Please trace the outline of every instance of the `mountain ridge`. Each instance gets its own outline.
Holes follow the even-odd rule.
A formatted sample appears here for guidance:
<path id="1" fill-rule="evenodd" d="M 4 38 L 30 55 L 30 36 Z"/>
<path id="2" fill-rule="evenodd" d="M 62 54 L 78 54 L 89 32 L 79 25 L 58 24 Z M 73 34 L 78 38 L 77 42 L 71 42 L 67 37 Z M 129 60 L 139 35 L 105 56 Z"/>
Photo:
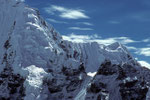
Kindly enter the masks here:
<path id="1" fill-rule="evenodd" d="M 60 34 L 51 26 L 42 18 L 41 18 L 38 10 L 31 8 L 27 6 L 21 1 L 9 0 L 1 0 L 0 3 L 0 21 L 2 23 L 0 26 L 0 63 L 0 88 L 0 99 L 9 100 L 28 100 L 89 100 L 118 100 L 115 98 L 119 96 L 119 100 L 124 100 L 123 97 L 125 95 L 129 97 L 125 100 L 129 100 L 133 97 L 122 92 L 125 88 L 126 84 L 120 84 L 125 81 L 123 80 L 129 77 L 134 81 L 134 77 L 138 77 L 136 78 L 137 83 L 130 86 L 136 91 L 136 87 L 143 82 L 144 92 L 144 96 L 137 94 L 142 100 L 146 100 L 146 95 L 148 91 L 149 84 L 146 83 L 150 80 L 146 79 L 142 81 L 140 77 L 144 78 L 146 73 L 141 72 L 143 71 L 149 74 L 149 70 L 142 68 L 123 45 L 119 43 L 114 43 L 107 46 L 99 44 L 95 42 L 87 43 L 74 43 L 67 41 L 63 40 Z M 107 82 L 113 81 L 113 84 L 118 90 L 113 96 L 111 91 L 115 88 L 109 88 L 105 81 L 98 83 L 97 80 L 101 81 L 104 77 Z M 88 76 L 88 72 L 97 72 L 95 76 L 93 77 Z M 123 77 L 118 81 L 115 77 Z M 130 74 L 128 71 L 133 71 L 134 75 Z M 142 91 L 139 86 L 137 91 Z M 8 91 L 5 93 L 1 93 L 3 91 Z M 126 82 L 130 84 L 130 80 Z M 15 90 L 13 86 L 17 88 Z M 118 89 L 121 88 L 122 86 L 122 90 Z M 18 81 L 13 81 L 16 79 Z M 124 73 L 125 75 L 121 75 Z M 122 70 L 122 72 L 119 71 Z"/>

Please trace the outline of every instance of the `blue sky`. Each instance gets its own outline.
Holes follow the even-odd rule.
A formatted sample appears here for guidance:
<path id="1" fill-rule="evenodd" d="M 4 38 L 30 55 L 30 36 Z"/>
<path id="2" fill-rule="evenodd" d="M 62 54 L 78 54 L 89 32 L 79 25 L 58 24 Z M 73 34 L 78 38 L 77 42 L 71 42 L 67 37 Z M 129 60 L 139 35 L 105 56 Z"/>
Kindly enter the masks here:
<path id="1" fill-rule="evenodd" d="M 66 39 L 70 39 L 74 41 L 80 42 L 87 41 L 96 41 L 107 44 L 118 41 L 127 46 L 129 50 L 135 58 L 136 58 L 143 63 L 147 64 L 150 63 L 150 0 L 27 0 L 24 2 L 30 6 L 34 7 L 39 9 L 42 17 L 47 20 L 47 22 L 54 26 L 57 31 Z"/>

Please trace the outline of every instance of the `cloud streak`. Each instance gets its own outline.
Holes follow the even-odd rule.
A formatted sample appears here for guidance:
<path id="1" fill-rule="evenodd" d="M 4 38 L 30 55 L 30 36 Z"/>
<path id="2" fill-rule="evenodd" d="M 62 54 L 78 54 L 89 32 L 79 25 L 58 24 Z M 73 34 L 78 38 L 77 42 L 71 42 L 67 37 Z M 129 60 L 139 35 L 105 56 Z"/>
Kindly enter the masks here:
<path id="1" fill-rule="evenodd" d="M 150 42 L 150 38 L 146 38 L 148 39 L 144 39 L 143 42 Z"/>
<path id="2" fill-rule="evenodd" d="M 25 2 L 25 0 L 17 0 L 15 1 Z"/>
<path id="3" fill-rule="evenodd" d="M 76 27 L 70 27 L 68 29 L 73 30 L 77 30 L 86 31 L 90 31 L 94 29 L 90 28 L 86 28 Z"/>
<path id="4" fill-rule="evenodd" d="M 139 55 L 150 56 L 150 47 L 146 47 L 148 48 L 139 48 L 137 52 L 134 52 Z"/>
<path id="5" fill-rule="evenodd" d="M 60 6 L 52 5 L 52 6 L 44 8 L 45 11 L 50 14 L 53 15 L 57 13 L 58 13 L 59 17 L 67 19 L 87 19 L 90 17 L 86 15 L 84 10 L 78 9 L 73 9 L 67 8 Z"/>
<path id="6" fill-rule="evenodd" d="M 120 22 L 118 21 L 110 21 L 107 23 L 114 24 L 120 24 Z"/>
<path id="7" fill-rule="evenodd" d="M 69 24 L 67 22 L 55 20 L 55 19 L 48 18 L 47 20 L 54 23 L 63 24 Z"/>
<path id="8" fill-rule="evenodd" d="M 77 24 L 90 26 L 93 26 L 93 24 L 88 22 L 77 22 Z"/>
<path id="9" fill-rule="evenodd" d="M 143 12 L 136 13 L 133 15 L 131 15 L 131 19 L 132 18 L 138 21 L 143 22 L 149 22 L 150 20 L 150 16 L 149 11 L 147 11 Z"/>
<path id="10" fill-rule="evenodd" d="M 82 43 L 83 41 L 83 43 L 92 42 L 98 42 L 100 44 L 109 45 L 116 42 L 121 42 L 119 43 L 125 44 L 134 43 L 138 41 L 135 41 L 127 37 L 120 37 L 106 38 L 102 38 L 99 36 L 95 34 L 93 35 L 79 35 L 71 34 L 69 35 L 63 35 L 63 39 L 66 40 L 78 43 Z M 133 47 L 132 48 L 133 50 Z"/>

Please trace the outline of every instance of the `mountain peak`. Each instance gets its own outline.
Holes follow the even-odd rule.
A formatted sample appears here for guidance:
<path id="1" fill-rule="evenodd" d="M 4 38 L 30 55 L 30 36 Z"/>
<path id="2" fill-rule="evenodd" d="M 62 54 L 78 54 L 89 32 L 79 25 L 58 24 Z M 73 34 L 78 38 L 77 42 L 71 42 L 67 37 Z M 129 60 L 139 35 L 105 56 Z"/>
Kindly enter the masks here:
<path id="1" fill-rule="evenodd" d="M 125 76 L 131 77 L 133 75 L 138 75 L 140 79 L 138 72 L 146 71 L 148 74 L 150 70 L 143 69 L 139 66 L 133 58 L 128 51 L 122 44 L 118 43 L 114 43 L 108 46 L 102 45 L 95 42 L 87 43 L 74 43 L 67 41 L 63 40 L 60 34 L 42 18 L 41 18 L 38 10 L 31 8 L 27 6 L 19 0 L 1 0 L 0 3 L 0 38 L 0 99 L 11 99 L 15 100 L 19 98 L 26 100 L 55 100 L 53 99 L 61 100 L 59 99 L 66 100 L 73 99 L 80 100 L 81 96 L 83 100 L 85 100 L 86 94 L 88 92 L 89 84 L 93 83 L 95 85 L 91 85 L 91 87 L 95 86 L 99 89 L 102 85 L 103 90 L 107 90 L 106 95 L 108 95 L 112 88 L 106 88 L 104 83 L 106 82 L 113 81 L 115 86 L 119 87 L 117 81 L 115 80 L 117 76 L 124 73 L 128 73 L 129 71 L 133 71 L 133 74 Z M 104 82 L 97 86 L 93 80 L 103 80 L 101 79 L 106 78 Z M 90 72 L 93 73 L 98 73 L 92 79 L 88 74 L 86 74 Z M 117 90 L 116 95 L 121 96 Z M 100 90 L 96 91 L 98 93 L 103 93 Z M 7 93 L 1 93 L 4 89 Z M 144 84 L 144 87 L 149 86 L 146 84 Z M 144 95 L 148 92 L 146 87 L 146 91 Z M 107 61 L 111 63 L 103 63 Z M 105 75 L 106 73 L 110 76 Z M 141 68 L 143 70 L 138 70 Z M 143 82 L 147 82 L 147 80 Z M 126 88 L 122 88 L 123 90 Z M 123 80 L 120 81 L 123 82 Z M 97 96 L 97 94 L 94 95 Z"/>

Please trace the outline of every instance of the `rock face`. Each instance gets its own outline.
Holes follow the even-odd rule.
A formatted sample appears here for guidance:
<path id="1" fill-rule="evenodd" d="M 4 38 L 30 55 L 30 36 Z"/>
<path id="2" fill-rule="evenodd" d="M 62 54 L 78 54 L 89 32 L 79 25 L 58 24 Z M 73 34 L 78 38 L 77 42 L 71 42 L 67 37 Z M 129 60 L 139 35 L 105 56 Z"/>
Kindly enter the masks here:
<path id="1" fill-rule="evenodd" d="M 88 94 L 87 92 L 86 100 L 146 100 L 147 95 L 149 88 L 149 78 L 140 70 L 144 70 L 141 68 L 140 69 L 137 65 L 136 67 L 131 64 L 125 63 L 121 65 L 111 64 L 111 62 L 107 60 L 101 65 L 96 75 L 93 79 L 91 83 L 88 88 Z M 149 77 L 149 75 L 147 76 Z"/>
<path id="2" fill-rule="evenodd" d="M 13 72 L 11 68 L 4 68 L 4 69 L 0 74 L 0 100 L 23 100 L 23 99 L 25 95 L 25 90 L 23 85 L 24 81 L 24 78 L 22 77 L 18 74 L 14 74 L 11 72 Z"/>
<path id="3" fill-rule="evenodd" d="M 38 10 L 31 8 L 27 6 L 19 0 L 0 0 L 0 66 L 0 100 L 145 100 L 149 98 L 149 93 L 150 72 L 148 69 L 141 67 L 124 46 L 119 43 L 114 43 L 108 46 L 102 45 L 95 42 L 91 43 L 73 43 L 68 41 L 64 41 L 60 35 L 56 32 L 54 28 L 46 23 L 40 16 L 40 14 Z M 96 75 L 93 77 L 88 76 L 88 72 L 96 72 Z"/>

